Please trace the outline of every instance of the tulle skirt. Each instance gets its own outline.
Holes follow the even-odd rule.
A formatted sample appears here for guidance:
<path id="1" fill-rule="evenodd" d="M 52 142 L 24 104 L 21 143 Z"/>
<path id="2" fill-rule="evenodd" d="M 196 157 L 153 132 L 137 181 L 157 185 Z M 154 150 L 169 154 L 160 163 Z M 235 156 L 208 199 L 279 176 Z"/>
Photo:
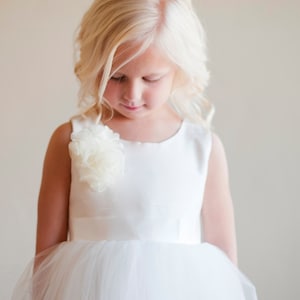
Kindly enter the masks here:
<path id="1" fill-rule="evenodd" d="M 192 245 L 133 240 L 129 241 L 108 241 L 75 241 L 65 242 L 43 252 L 35 259 L 36 267 L 33 260 L 23 274 L 15 287 L 12 299 L 35 300 L 143 300 L 256 300 L 255 288 L 251 283 L 230 261 L 223 252 L 214 246 L 207 243 Z"/>

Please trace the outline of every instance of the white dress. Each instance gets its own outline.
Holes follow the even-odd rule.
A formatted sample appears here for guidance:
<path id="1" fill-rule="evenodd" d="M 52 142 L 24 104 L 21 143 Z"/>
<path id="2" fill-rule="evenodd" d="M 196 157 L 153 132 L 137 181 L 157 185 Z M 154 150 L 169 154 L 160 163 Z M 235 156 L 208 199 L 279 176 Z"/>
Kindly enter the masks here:
<path id="1" fill-rule="evenodd" d="M 76 157 L 72 156 L 72 179 L 69 209 L 69 240 L 41 253 L 45 258 L 33 273 L 33 261 L 27 268 L 17 284 L 12 299 L 57 300 L 216 300 L 256 300 L 256 294 L 254 286 L 231 262 L 223 252 L 213 245 L 201 241 L 201 209 L 211 146 L 211 134 L 200 126 L 184 121 L 178 132 L 170 138 L 160 143 L 134 142 L 118 139 L 124 155 L 124 173 L 105 188 L 95 189 L 80 177 L 82 171 L 76 163 Z M 74 135 L 91 126 L 104 128 L 103 124 L 93 125 L 91 120 L 77 117 L 72 120 Z"/>

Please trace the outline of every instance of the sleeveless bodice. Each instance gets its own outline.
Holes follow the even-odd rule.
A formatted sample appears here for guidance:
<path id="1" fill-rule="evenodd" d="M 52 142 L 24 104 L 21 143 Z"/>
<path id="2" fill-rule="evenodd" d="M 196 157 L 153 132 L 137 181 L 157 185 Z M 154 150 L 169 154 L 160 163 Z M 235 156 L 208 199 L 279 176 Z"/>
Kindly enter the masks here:
<path id="1" fill-rule="evenodd" d="M 72 177 L 70 197 L 69 226 L 71 240 L 147 240 L 164 242 L 193 244 L 201 242 L 201 209 L 207 173 L 208 163 L 211 146 L 211 133 L 201 126 L 184 121 L 176 134 L 163 142 L 158 143 L 132 142 L 121 139 L 125 156 L 125 170 L 123 175 L 115 184 L 100 192 L 94 191 L 85 183 L 80 181 L 78 171 L 72 160 Z M 72 120 L 73 132 L 77 132 L 89 125 L 91 121 L 76 117 Z M 100 124 L 96 126 L 104 126 Z"/>

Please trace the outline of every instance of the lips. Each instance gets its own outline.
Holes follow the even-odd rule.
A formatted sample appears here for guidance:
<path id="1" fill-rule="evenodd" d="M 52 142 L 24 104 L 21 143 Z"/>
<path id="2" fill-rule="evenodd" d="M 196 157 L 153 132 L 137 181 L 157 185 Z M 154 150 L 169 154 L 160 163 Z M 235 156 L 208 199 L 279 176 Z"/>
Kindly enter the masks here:
<path id="1" fill-rule="evenodd" d="M 135 106 L 130 106 L 123 104 L 122 105 L 125 109 L 130 111 L 134 111 L 138 110 L 143 107 L 143 105 Z"/>

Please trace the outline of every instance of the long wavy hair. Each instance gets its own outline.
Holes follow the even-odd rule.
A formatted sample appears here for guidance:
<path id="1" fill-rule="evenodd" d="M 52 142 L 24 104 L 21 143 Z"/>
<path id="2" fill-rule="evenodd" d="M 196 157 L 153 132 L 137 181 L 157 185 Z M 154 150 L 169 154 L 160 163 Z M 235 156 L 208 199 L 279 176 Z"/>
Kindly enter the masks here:
<path id="1" fill-rule="evenodd" d="M 116 70 L 112 69 L 117 59 L 114 55 L 120 46 L 129 45 L 128 51 L 132 50 L 131 46 L 139 45 L 138 50 L 126 61 L 116 63 L 119 68 L 142 53 L 151 45 L 158 46 L 177 67 L 176 78 L 176 84 L 169 98 L 170 105 L 183 117 L 195 122 L 199 122 L 209 127 L 210 122 L 213 112 L 213 106 L 204 98 L 204 90 L 208 83 L 209 75 L 206 66 L 207 57 L 206 52 L 205 32 L 193 8 L 190 0 L 95 0 L 83 17 L 77 35 L 76 44 L 75 73 L 80 82 L 79 101 L 79 107 L 83 114 L 94 111 L 102 120 L 111 110 L 103 95 L 108 81 Z"/>

